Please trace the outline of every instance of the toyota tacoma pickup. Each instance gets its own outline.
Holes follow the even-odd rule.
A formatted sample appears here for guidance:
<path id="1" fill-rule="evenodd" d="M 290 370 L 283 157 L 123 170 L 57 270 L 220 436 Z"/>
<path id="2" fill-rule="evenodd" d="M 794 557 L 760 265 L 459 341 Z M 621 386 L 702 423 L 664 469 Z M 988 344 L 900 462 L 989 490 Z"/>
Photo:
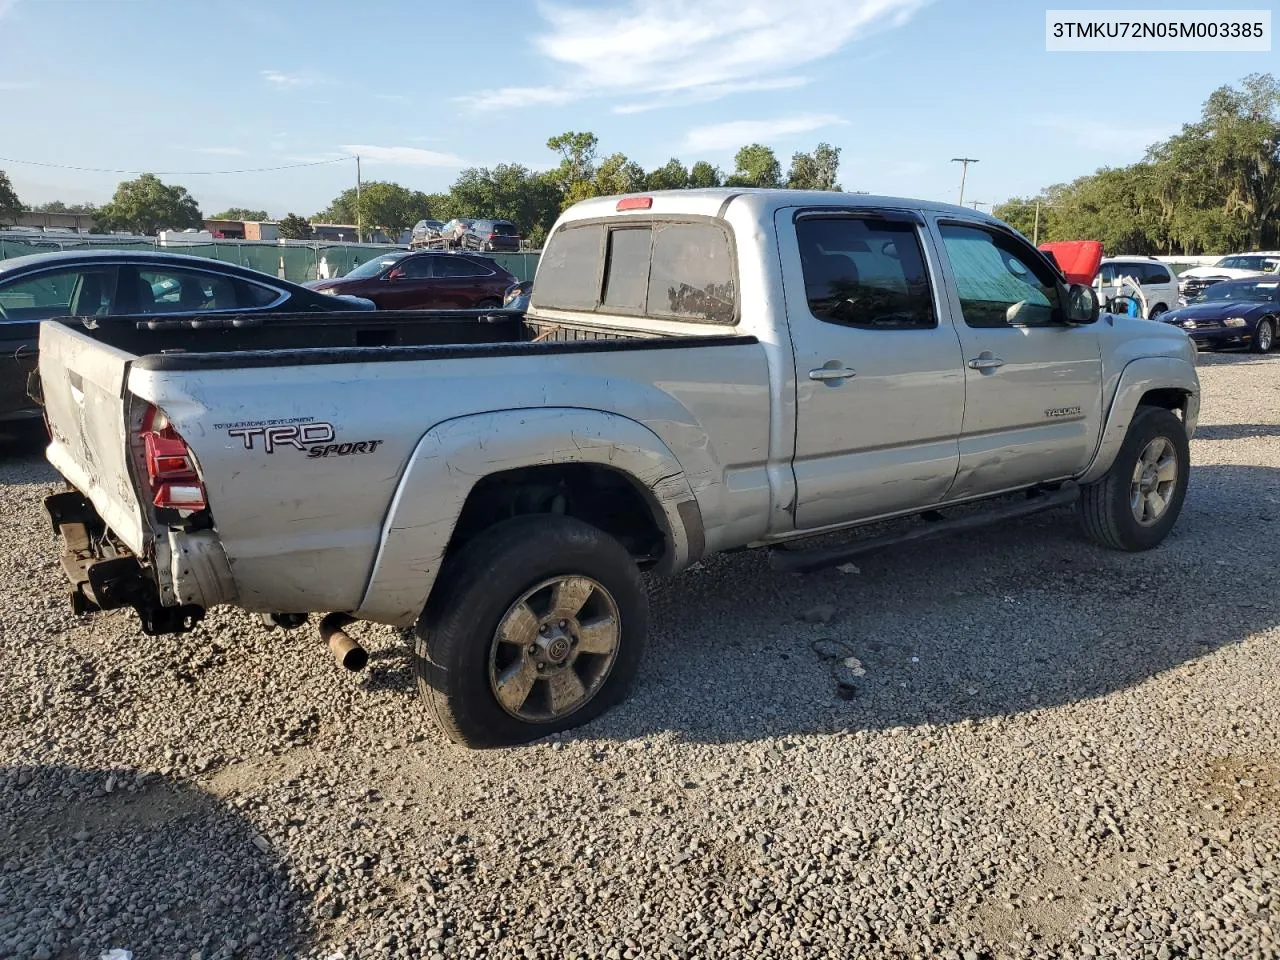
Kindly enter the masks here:
<path id="1" fill-rule="evenodd" d="M 456 312 L 403 324 L 392 314 L 263 320 L 122 318 L 45 321 L 39 360 L 51 461 L 68 485 L 47 501 L 79 612 L 132 606 L 150 634 L 191 630 L 209 607 L 233 604 L 285 628 L 322 613 L 321 631 L 347 665 L 359 666 L 361 650 L 341 628 L 355 619 L 412 628 L 418 688 L 448 737 L 474 747 L 518 743 L 582 723 L 623 698 L 637 671 L 648 624 L 643 572 L 667 576 L 718 550 L 770 548 L 779 568 L 799 572 L 841 562 L 858 552 L 1074 502 L 1086 535 L 1106 547 L 1137 552 L 1160 544 L 1183 506 L 1200 397 L 1193 344 L 1175 327 L 1100 313 L 1093 289 L 1068 283 L 1053 262 L 999 220 L 957 206 L 843 193 L 726 189 L 663 192 L 586 200 L 562 213 L 543 251 L 527 312 Z M 873 537 L 806 539 L 889 519 L 906 532 Z"/>

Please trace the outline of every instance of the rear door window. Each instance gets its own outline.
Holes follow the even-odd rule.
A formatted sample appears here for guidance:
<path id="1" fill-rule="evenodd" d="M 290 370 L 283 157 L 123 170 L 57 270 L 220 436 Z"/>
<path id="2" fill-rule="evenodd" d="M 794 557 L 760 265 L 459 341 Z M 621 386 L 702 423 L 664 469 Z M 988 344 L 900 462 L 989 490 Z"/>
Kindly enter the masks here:
<path id="1" fill-rule="evenodd" d="M 911 224 L 866 217 L 804 217 L 796 225 L 809 311 L 820 320 L 860 328 L 893 330 L 928 329 L 937 326 L 931 289 L 916 226 Z"/>
<path id="2" fill-rule="evenodd" d="M 476 262 L 461 256 L 453 255 L 435 256 L 433 269 L 435 278 L 451 278 L 480 277 L 489 275 L 491 272 Z"/>
<path id="3" fill-rule="evenodd" d="M 144 313 L 179 313 L 227 310 L 259 309 L 280 299 L 281 292 L 262 284 L 214 273 L 189 270 L 163 268 L 155 270 L 139 270 L 134 273 L 134 295 L 137 302 L 132 308 Z M 130 309 L 122 300 L 120 306 Z"/>
<path id="4" fill-rule="evenodd" d="M 0 282 L 0 320 L 37 320 L 71 315 L 80 316 L 106 315 L 110 312 L 115 296 L 118 272 L 116 267 L 48 271 L 17 279 L 9 283 Z"/>

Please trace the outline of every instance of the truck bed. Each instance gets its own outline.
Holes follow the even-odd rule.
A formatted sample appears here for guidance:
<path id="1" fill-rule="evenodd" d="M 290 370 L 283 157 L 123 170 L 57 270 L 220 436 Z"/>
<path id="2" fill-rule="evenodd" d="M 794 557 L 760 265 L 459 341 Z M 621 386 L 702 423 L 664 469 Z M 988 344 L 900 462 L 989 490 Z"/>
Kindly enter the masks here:
<path id="1" fill-rule="evenodd" d="M 217 314 L 176 317 L 145 315 L 87 319 L 71 317 L 56 321 L 89 334 L 93 339 L 127 353 L 142 355 L 161 353 L 225 353 L 269 350 L 389 347 L 506 342 L 527 339 L 523 314 L 513 311 L 435 310 L 431 311 L 340 312 L 324 313 L 303 312 L 268 315 Z"/>

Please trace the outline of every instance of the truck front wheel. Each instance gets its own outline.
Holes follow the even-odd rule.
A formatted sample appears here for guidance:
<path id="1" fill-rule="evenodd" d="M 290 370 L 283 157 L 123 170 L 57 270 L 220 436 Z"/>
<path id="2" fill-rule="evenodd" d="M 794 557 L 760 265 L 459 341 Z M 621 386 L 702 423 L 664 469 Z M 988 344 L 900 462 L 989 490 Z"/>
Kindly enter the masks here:
<path id="1" fill-rule="evenodd" d="M 589 524 L 562 515 L 529 515 L 508 520 L 481 533 L 448 562 L 417 627 L 414 662 L 420 693 L 445 733 L 453 741 L 473 747 L 494 747 L 524 742 L 585 723 L 625 697 L 638 669 L 647 630 L 647 597 L 635 562 L 615 539 Z"/>
<path id="2" fill-rule="evenodd" d="M 1184 501 L 1189 475 L 1189 446 L 1183 422 L 1167 409 L 1140 405 L 1113 465 L 1099 481 L 1083 486 L 1079 503 L 1079 514 L 1084 532 L 1096 543 L 1116 550 L 1137 551 L 1151 549 L 1163 541 L 1176 521 Z"/>

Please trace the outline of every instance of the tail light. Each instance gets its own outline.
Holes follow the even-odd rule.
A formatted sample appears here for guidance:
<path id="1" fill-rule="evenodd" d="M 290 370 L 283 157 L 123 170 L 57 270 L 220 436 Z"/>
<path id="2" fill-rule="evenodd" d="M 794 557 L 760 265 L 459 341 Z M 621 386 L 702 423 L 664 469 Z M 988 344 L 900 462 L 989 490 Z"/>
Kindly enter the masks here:
<path id="1" fill-rule="evenodd" d="M 207 508 L 206 492 L 197 471 L 194 457 L 186 443 L 171 425 L 163 412 L 153 407 L 147 412 L 142 427 L 146 470 L 154 505 L 158 507 L 189 511 L 196 511 Z"/>

